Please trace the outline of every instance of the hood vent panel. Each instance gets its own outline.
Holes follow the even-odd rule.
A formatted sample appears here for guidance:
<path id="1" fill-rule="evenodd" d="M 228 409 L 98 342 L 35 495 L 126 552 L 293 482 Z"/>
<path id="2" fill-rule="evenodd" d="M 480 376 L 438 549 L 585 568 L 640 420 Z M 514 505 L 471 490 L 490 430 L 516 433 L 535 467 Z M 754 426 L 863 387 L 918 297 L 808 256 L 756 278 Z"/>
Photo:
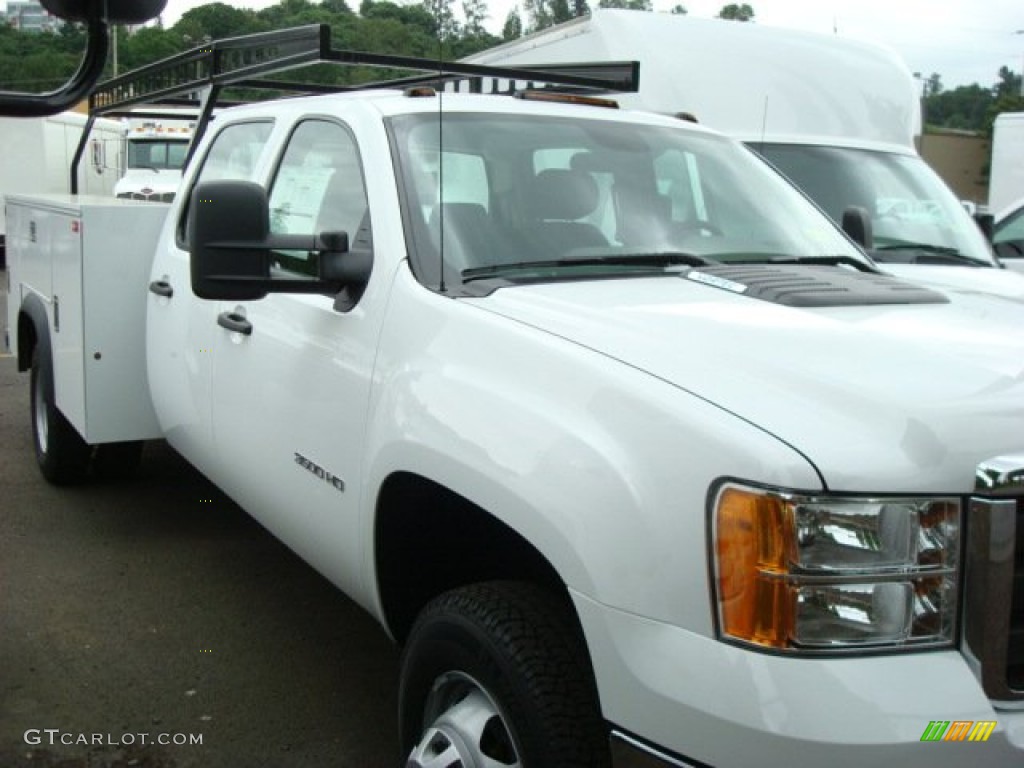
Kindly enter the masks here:
<path id="1" fill-rule="evenodd" d="M 703 266 L 684 273 L 685 278 L 735 293 L 781 305 L 797 307 L 830 307 L 898 304 L 931 304 L 948 303 L 948 299 L 938 292 L 885 275 L 852 271 L 839 267 L 811 265 L 797 265 L 746 264 L 742 265 Z"/>

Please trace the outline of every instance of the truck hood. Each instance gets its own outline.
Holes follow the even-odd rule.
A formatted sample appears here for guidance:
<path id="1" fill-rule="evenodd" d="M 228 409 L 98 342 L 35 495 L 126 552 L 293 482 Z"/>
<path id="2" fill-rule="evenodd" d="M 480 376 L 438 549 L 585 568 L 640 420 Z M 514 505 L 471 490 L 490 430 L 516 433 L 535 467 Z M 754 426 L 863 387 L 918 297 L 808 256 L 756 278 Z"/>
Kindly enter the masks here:
<path id="1" fill-rule="evenodd" d="M 981 461 L 1024 449 L 1024 304 L 1017 299 L 961 290 L 936 290 L 937 302 L 809 307 L 786 305 L 681 276 L 574 282 L 509 287 L 470 301 L 487 310 L 570 341 L 666 381 L 774 435 L 803 454 L 815 466 L 829 490 L 873 493 L 967 493 L 974 489 L 976 467 Z"/>
<path id="2" fill-rule="evenodd" d="M 1012 270 L 985 267 L 917 265 L 897 264 L 880 264 L 879 268 L 884 272 L 915 283 L 961 294 L 980 293 L 992 294 L 1024 303 L 1024 274 Z"/>

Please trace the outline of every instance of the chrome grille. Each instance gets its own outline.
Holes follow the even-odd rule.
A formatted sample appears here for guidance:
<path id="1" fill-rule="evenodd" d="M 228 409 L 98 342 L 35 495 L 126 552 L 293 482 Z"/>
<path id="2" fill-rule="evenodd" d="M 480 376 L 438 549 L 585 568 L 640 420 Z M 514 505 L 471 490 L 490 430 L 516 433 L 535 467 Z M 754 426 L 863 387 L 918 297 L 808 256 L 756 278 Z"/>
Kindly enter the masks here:
<path id="1" fill-rule="evenodd" d="M 966 545 L 962 651 L 971 664 L 990 700 L 1019 706 L 1024 699 L 1024 455 L 996 457 L 978 466 L 975 496 L 971 498 L 966 523 Z"/>
<path id="2" fill-rule="evenodd" d="M 159 193 L 145 194 L 137 192 L 131 192 L 127 193 L 119 193 L 117 197 L 123 199 L 139 200 L 153 202 L 172 202 L 175 196 L 174 192 Z"/>
<path id="3" fill-rule="evenodd" d="M 1017 499 L 1015 550 L 1012 593 L 1010 604 L 1010 622 L 1007 655 L 1007 682 L 1012 690 L 1024 692 L 1024 498 Z"/>

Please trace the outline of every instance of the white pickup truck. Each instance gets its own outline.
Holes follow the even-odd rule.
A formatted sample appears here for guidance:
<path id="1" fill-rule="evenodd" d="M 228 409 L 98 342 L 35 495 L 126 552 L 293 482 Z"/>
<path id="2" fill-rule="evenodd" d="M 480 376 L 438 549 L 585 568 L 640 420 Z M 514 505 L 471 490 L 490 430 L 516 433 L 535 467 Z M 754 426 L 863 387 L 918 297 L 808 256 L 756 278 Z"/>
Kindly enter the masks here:
<path id="1" fill-rule="evenodd" d="M 19 368 L 30 371 L 36 450 L 45 477 L 59 483 L 131 466 L 140 440 L 161 436 L 269 529 L 375 616 L 404 649 L 400 677 L 401 758 L 409 768 L 659 766 L 948 768 L 1021 765 L 1024 749 L 1024 307 L 998 297 L 915 286 L 884 274 L 804 197 L 735 141 L 683 120 L 625 111 L 550 90 L 518 91 L 519 97 L 444 92 L 423 86 L 279 100 L 218 111 L 185 171 L 181 191 L 170 204 L 27 198 L 11 201 L 10 325 Z"/>

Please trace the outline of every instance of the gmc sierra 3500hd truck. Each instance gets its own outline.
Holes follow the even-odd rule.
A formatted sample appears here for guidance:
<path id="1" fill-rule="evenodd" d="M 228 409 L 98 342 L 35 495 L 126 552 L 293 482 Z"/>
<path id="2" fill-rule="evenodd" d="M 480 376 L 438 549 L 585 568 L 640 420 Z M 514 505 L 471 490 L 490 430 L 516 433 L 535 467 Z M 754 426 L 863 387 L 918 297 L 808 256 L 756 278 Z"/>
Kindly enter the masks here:
<path id="1" fill-rule="evenodd" d="M 40 467 L 51 482 L 79 480 L 93 460 L 104 472 L 131 466 L 140 440 L 163 437 L 251 514 L 381 621 L 403 650 L 399 695 L 402 759 L 409 768 L 666 766 L 959 768 L 1020 765 L 1024 753 L 1024 307 L 1005 298 L 917 286 L 885 275 L 808 200 L 737 142 L 683 120 L 613 109 L 611 102 L 564 92 L 598 77 L 420 62 L 434 74 L 398 80 L 403 87 L 269 101 L 203 113 L 180 192 L 170 204 L 27 198 L 11 201 L 11 339 L 20 370 L 31 370 L 32 421 Z M 214 88 L 263 75 L 277 62 L 340 60 L 401 67 L 397 58 L 331 51 L 325 27 L 217 42 L 104 85 L 91 98 L 98 113 L 167 89 L 175 71 L 195 90 L 198 70 Z M 523 88 L 545 78 L 560 88 Z"/>

